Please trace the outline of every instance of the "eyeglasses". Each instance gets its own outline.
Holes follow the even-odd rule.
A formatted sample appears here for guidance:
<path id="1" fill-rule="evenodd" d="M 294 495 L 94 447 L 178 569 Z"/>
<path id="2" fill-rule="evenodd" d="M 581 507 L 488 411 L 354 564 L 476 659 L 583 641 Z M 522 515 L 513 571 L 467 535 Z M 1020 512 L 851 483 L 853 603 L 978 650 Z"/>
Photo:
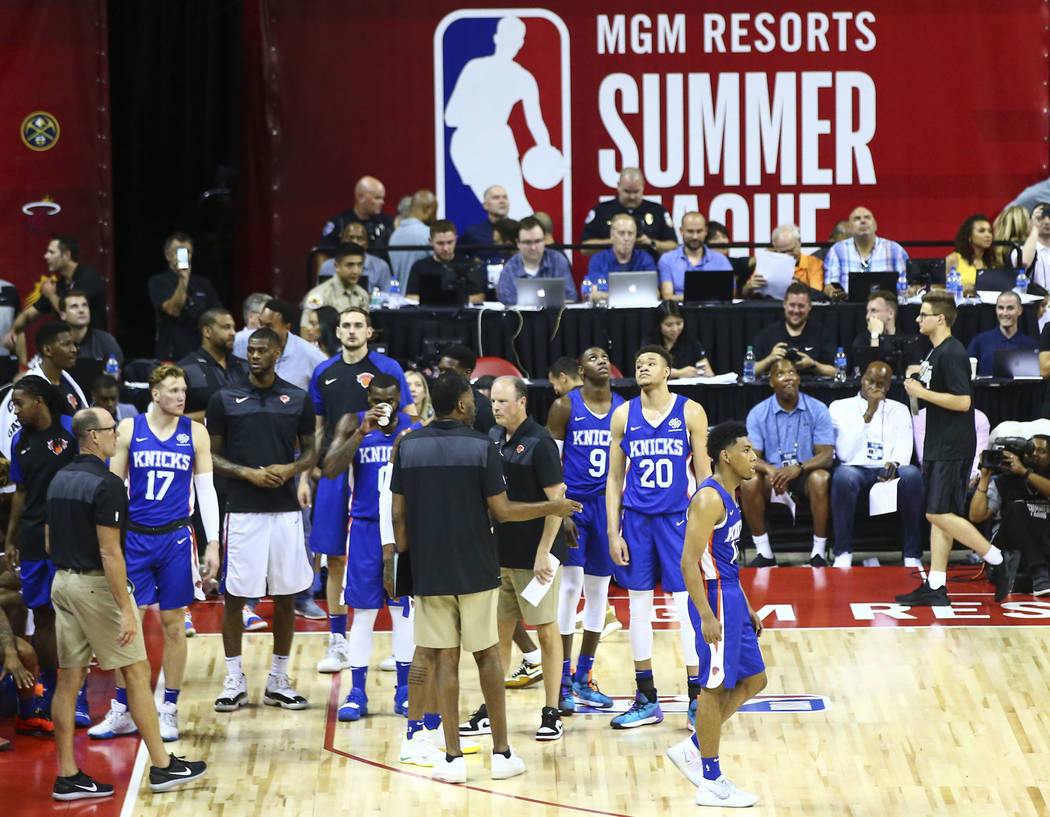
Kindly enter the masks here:
<path id="1" fill-rule="evenodd" d="M 918 314 L 918 319 L 921 320 L 931 317 L 937 317 L 937 313 L 924 313 L 920 311 Z"/>
<path id="2" fill-rule="evenodd" d="M 519 245 L 524 246 L 538 246 L 546 243 L 544 239 L 535 239 L 533 240 L 518 240 Z"/>
<path id="3" fill-rule="evenodd" d="M 115 424 L 110 426 L 104 427 L 94 427 L 87 430 L 89 431 L 114 431 L 117 429 L 117 425 Z"/>

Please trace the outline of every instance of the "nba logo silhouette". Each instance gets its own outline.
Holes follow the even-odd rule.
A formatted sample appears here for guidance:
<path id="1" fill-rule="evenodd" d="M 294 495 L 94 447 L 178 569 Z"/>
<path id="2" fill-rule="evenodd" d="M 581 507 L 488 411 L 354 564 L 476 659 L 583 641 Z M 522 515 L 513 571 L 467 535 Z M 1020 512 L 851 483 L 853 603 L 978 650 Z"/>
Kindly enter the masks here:
<path id="1" fill-rule="evenodd" d="M 462 229 L 487 218 L 482 205 L 485 189 L 498 184 L 507 190 L 510 208 L 508 217 L 518 220 L 541 210 L 551 215 L 565 242 L 571 235 L 571 170 L 569 37 L 566 25 L 556 14 L 544 9 L 460 9 L 449 14 L 438 24 L 434 35 L 435 83 L 435 147 L 436 189 L 443 217 L 451 219 Z"/>

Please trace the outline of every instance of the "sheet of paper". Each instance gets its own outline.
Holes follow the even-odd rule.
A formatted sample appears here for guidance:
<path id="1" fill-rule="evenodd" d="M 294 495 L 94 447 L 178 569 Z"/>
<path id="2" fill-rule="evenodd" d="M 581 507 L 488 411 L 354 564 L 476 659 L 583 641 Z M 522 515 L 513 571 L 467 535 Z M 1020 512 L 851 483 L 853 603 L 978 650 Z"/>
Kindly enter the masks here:
<path id="1" fill-rule="evenodd" d="M 755 256 L 756 260 L 755 273 L 764 276 L 767 285 L 758 291 L 777 300 L 783 300 L 788 286 L 794 278 L 795 262 L 793 256 L 781 253 L 776 253 L 766 250 L 756 250 Z"/>
<path id="2" fill-rule="evenodd" d="M 900 480 L 896 477 L 895 479 L 883 482 L 876 482 L 872 487 L 869 494 L 869 516 L 876 516 L 895 512 L 897 508 L 897 486 Z"/>
<path id="3" fill-rule="evenodd" d="M 671 383 L 675 385 L 698 385 L 703 384 L 710 385 L 731 384 L 736 383 L 739 377 L 737 373 L 730 372 L 728 373 L 706 377 L 675 378 Z"/>
<path id="4" fill-rule="evenodd" d="M 521 593 L 521 598 L 525 600 L 533 606 L 537 606 L 549 591 L 553 585 L 553 580 L 545 584 L 541 584 L 534 576 L 533 578 Z M 549 554 L 550 565 L 556 572 L 560 562 L 553 554 Z"/>
<path id="5" fill-rule="evenodd" d="M 795 522 L 796 516 L 796 503 L 788 492 L 779 495 L 775 490 L 771 490 L 771 496 L 770 501 L 772 502 L 781 504 L 788 508 L 791 514 L 793 523 Z"/>
<path id="6" fill-rule="evenodd" d="M 998 298 L 1001 293 L 997 291 L 982 290 L 978 290 L 976 294 L 981 303 L 993 305 L 996 303 Z M 1041 300 L 1041 296 L 1027 293 L 1019 296 L 1023 304 L 1032 303 Z"/>

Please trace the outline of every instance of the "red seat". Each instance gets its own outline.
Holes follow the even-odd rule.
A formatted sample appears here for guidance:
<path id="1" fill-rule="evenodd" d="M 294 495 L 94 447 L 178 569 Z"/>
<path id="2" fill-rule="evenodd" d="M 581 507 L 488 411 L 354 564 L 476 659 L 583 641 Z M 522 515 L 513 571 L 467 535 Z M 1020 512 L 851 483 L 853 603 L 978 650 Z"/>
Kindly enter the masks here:
<path id="1" fill-rule="evenodd" d="M 623 379 L 624 376 L 616 366 L 610 362 L 609 370 L 610 378 L 615 379 Z"/>
<path id="2" fill-rule="evenodd" d="M 522 377 L 520 370 L 510 362 L 502 358 L 493 356 L 478 357 L 472 373 L 472 378 L 477 378 L 486 375 L 490 375 L 495 377 L 504 376 L 509 376 Z"/>

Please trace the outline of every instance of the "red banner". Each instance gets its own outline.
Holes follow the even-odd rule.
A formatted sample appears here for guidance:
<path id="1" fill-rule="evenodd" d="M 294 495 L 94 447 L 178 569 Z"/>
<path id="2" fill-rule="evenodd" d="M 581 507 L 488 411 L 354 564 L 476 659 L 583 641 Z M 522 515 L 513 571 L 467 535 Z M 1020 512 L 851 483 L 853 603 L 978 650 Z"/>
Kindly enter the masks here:
<path id="1" fill-rule="evenodd" d="M 4 60 L 0 76 L 0 216 L 0 276 L 15 284 L 23 298 L 48 270 L 42 258 L 52 232 L 74 234 L 80 244 L 82 262 L 94 267 L 108 280 L 111 272 L 112 233 L 108 69 L 106 21 L 106 3 L 101 0 L 4 0 L 0 5 L 0 35 Z"/>
<path id="2" fill-rule="evenodd" d="M 1047 5 L 1030 0 L 995 3 L 876 0 L 860 8 L 800 7 L 782 2 L 740 3 L 723 12 L 681 3 L 641 14 L 593 2 L 557 2 L 544 9 L 463 9 L 443 2 L 347 3 L 329 0 L 258 0 L 245 3 L 246 54 L 257 54 L 253 83 L 264 91 L 247 137 L 250 155 L 273 157 L 250 178 L 249 224 L 255 225 L 249 257 L 255 276 L 274 269 L 277 287 L 295 295 L 302 286 L 304 254 L 320 237 L 325 220 L 352 205 L 354 179 L 370 173 L 385 183 L 390 214 L 400 197 L 422 187 L 435 187 L 445 213 L 463 228 L 482 218 L 478 191 L 497 182 L 511 191 L 512 216 L 541 208 L 553 216 L 558 240 L 577 239 L 587 213 L 602 196 L 612 196 L 620 168 L 639 165 L 647 178 L 646 191 L 676 216 L 696 208 L 729 225 L 735 241 L 766 241 L 777 223 L 797 222 L 806 240 L 824 240 L 833 225 L 861 203 L 876 213 L 880 234 L 897 240 L 950 239 L 966 216 L 981 211 L 992 217 L 1025 186 L 1048 176 Z"/>

